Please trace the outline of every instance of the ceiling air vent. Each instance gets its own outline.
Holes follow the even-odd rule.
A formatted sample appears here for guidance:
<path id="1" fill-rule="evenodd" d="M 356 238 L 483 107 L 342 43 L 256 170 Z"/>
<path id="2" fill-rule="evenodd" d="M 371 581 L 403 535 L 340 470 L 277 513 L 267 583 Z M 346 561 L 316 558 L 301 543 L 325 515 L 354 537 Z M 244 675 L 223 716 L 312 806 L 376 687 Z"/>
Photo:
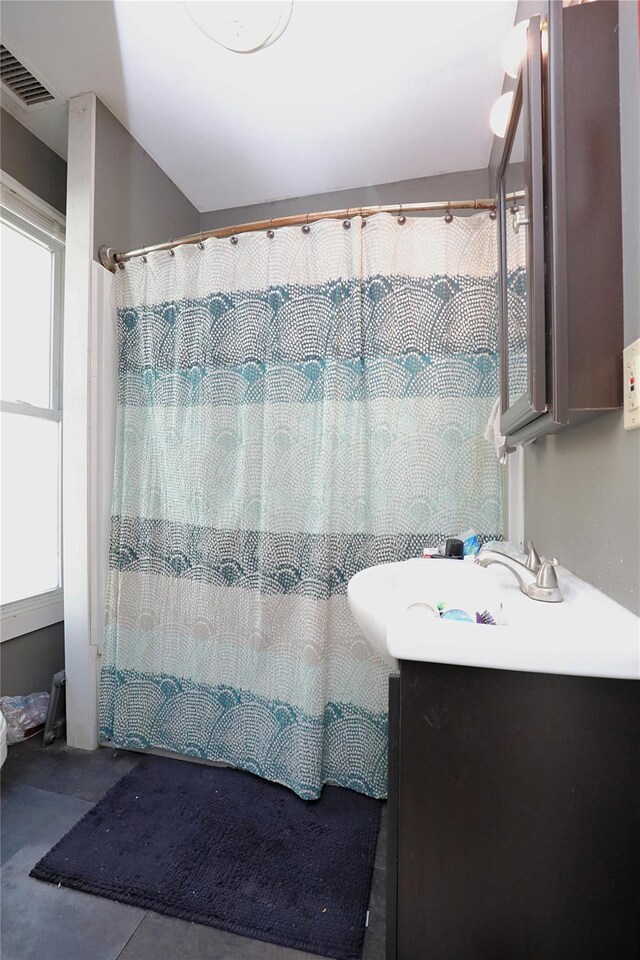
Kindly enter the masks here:
<path id="1" fill-rule="evenodd" d="M 48 90 L 4 45 L 0 45 L 0 79 L 3 84 L 25 108 L 43 104 L 56 99 L 55 95 Z"/>

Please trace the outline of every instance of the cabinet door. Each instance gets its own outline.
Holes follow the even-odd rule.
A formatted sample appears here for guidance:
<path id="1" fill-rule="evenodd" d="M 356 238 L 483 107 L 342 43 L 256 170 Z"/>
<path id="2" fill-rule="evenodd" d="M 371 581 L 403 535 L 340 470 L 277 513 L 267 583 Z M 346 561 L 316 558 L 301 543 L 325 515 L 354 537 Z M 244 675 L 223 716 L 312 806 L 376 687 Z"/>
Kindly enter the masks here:
<path id="1" fill-rule="evenodd" d="M 638 960 L 640 949 L 638 906 L 640 899 L 640 794 L 638 716 L 640 709 L 640 683 L 635 680 L 529 673 L 435 663 L 402 661 L 400 683 L 400 746 L 397 929 L 397 960 Z"/>
<path id="2" fill-rule="evenodd" d="M 533 17 L 528 27 L 528 51 L 519 75 L 497 180 L 499 223 L 500 359 L 501 365 L 502 433 L 508 436 L 545 413 L 547 408 L 545 301 L 544 201 L 543 192 L 542 57 L 541 18 Z"/>

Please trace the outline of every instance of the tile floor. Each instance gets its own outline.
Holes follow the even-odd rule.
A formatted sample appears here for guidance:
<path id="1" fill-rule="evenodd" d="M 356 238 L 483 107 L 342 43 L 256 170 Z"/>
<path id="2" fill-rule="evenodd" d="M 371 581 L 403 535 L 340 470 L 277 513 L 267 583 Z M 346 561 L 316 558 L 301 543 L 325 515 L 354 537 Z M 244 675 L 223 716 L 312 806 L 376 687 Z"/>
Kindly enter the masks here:
<path id="1" fill-rule="evenodd" d="M 2 929 L 1 960 L 317 960 L 317 955 L 305 953 L 147 911 L 32 879 L 28 875 L 32 866 L 119 779 L 141 760 L 138 754 L 101 748 L 93 753 L 73 750 L 60 741 L 42 749 L 40 736 L 9 748 L 9 754 L 2 771 L 1 832 L 2 894 L 0 907 Z M 365 937 L 363 960 L 384 960 L 385 920 L 385 856 L 386 822 L 384 811 L 371 891 L 369 925 Z"/>

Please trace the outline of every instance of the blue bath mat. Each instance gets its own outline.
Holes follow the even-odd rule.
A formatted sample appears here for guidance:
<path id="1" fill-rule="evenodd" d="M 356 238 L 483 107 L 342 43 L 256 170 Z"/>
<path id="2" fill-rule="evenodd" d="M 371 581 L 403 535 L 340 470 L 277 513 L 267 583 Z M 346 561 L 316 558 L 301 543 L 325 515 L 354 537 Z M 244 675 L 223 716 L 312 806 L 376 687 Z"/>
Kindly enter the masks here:
<path id="1" fill-rule="evenodd" d="M 35 866 L 30 876 L 104 897 L 247 936 L 341 960 L 358 960 L 361 954 L 382 802 L 342 788 L 326 785 L 319 800 L 305 802 L 289 790 L 245 772 L 149 756 L 116 784 Z"/>

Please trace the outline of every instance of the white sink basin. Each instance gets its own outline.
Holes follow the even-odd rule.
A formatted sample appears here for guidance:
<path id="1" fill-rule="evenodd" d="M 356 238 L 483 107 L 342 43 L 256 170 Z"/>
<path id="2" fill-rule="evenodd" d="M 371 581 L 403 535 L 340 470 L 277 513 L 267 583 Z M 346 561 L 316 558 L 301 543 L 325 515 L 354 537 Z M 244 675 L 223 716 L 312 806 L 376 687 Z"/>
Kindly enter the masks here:
<path id="1" fill-rule="evenodd" d="M 448 608 L 460 608 L 474 615 L 487 609 L 492 613 L 498 612 L 501 602 L 495 583 L 488 570 L 467 561 L 416 558 L 405 561 L 374 566 L 355 575 L 348 583 L 348 599 L 356 623 L 377 652 L 388 658 L 392 656 L 387 646 L 387 630 L 392 621 L 403 613 L 413 611 L 413 615 L 424 621 L 430 631 L 448 630 L 455 622 L 438 619 L 428 608 L 435 609 L 441 602 Z"/>
<path id="2" fill-rule="evenodd" d="M 560 566 L 557 572 L 564 599 L 560 604 L 531 600 L 520 591 L 512 572 L 496 564 L 484 568 L 469 561 L 417 559 L 375 566 L 357 573 L 348 584 L 348 599 L 355 621 L 371 645 L 394 667 L 398 660 L 431 661 L 493 668 L 604 677 L 640 678 L 640 623 L 639 618 Z M 475 617 L 476 612 L 490 611 L 498 625 L 460 622 L 439 617 L 433 611 L 441 603 L 447 609 L 458 608 Z"/>

